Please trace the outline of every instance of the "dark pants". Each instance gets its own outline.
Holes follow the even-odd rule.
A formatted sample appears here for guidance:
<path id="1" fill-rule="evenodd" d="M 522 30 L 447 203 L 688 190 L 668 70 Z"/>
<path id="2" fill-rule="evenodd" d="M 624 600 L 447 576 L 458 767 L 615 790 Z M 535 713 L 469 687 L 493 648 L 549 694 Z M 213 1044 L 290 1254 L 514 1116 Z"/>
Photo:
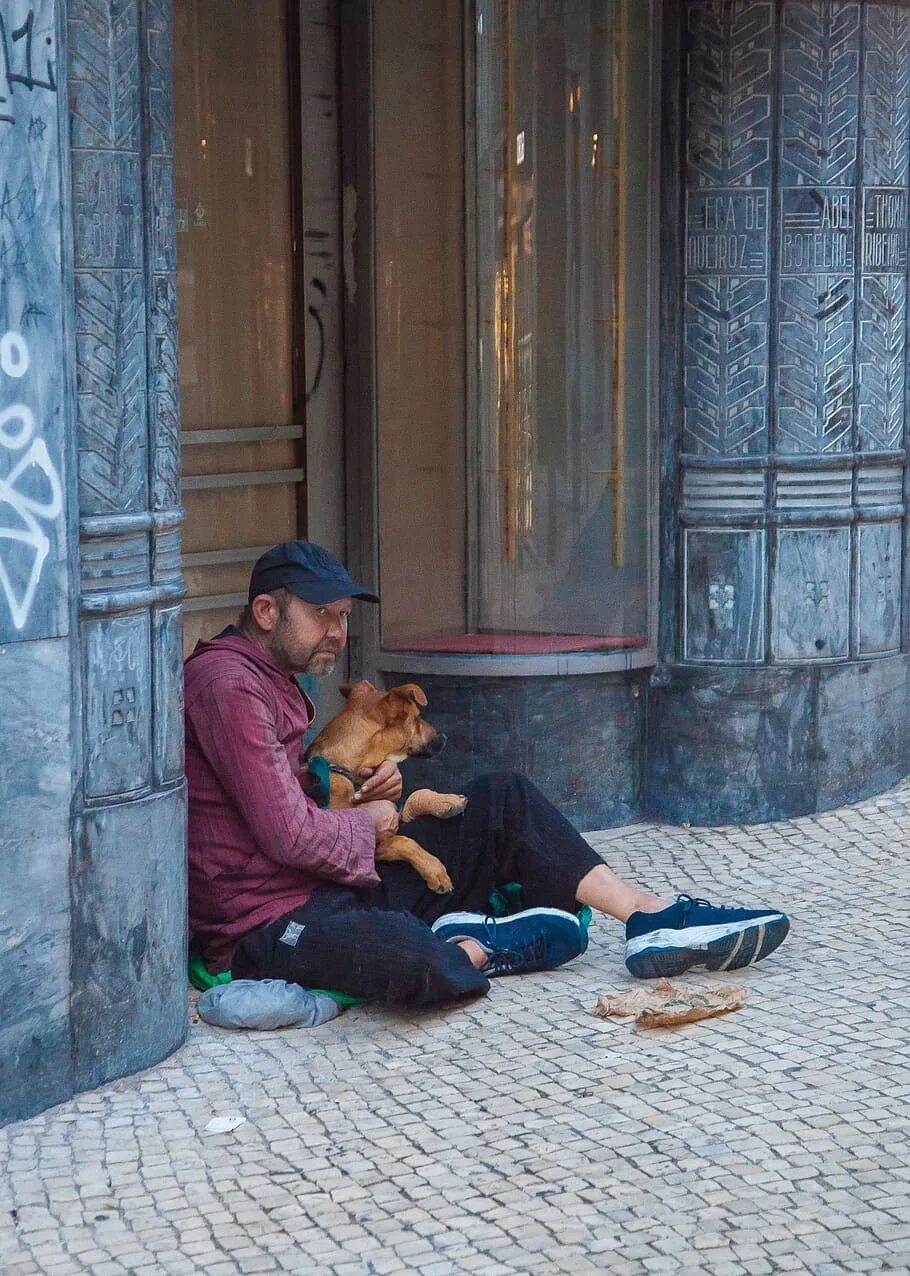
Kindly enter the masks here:
<path id="1" fill-rule="evenodd" d="M 446 821 L 423 816 L 400 829 L 445 863 L 455 890 L 448 896 L 435 895 L 409 865 L 398 862 L 377 864 L 381 885 L 363 890 L 327 884 L 298 909 L 242 938 L 231 966 L 235 978 L 277 978 L 375 1000 L 379 1003 L 419 1007 L 485 994 L 490 985 L 459 946 L 436 938 L 429 924 L 452 911 L 488 912 L 488 899 L 493 889 L 513 880 L 522 884 L 524 908 L 547 906 L 575 912 L 577 884 L 591 869 L 604 862 L 529 780 L 515 772 L 483 776 L 466 787 L 468 805 L 463 815 Z"/>

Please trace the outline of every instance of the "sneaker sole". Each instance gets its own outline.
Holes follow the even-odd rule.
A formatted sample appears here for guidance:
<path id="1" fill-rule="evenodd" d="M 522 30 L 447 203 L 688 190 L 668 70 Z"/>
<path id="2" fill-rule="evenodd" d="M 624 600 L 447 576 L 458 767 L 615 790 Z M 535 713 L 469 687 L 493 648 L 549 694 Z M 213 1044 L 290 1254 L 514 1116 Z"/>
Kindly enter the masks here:
<path id="1" fill-rule="evenodd" d="M 786 939 L 791 924 L 784 914 L 770 914 L 766 917 L 745 921 L 734 930 L 728 926 L 704 927 L 681 931 L 667 930 L 644 936 L 627 944 L 625 964 L 632 975 L 641 979 L 675 977 L 695 967 L 703 966 L 711 971 L 740 969 L 763 959 L 775 951 Z"/>
<path id="2" fill-rule="evenodd" d="M 432 924 L 431 928 L 435 933 L 439 927 L 444 926 L 446 930 L 454 926 L 477 926 L 478 912 L 464 912 L 447 913 Z M 581 924 L 575 915 L 558 909 L 543 907 L 521 910 L 521 916 L 545 916 L 563 918 L 571 918 L 581 929 Z M 510 914 L 494 919 L 499 923 L 508 922 L 513 919 L 516 914 Z M 472 935 L 466 935 L 465 938 L 472 938 Z"/>
<path id="3" fill-rule="evenodd" d="M 571 924 L 571 933 L 578 945 L 574 951 L 568 952 L 558 960 L 549 959 L 538 962 L 533 961 L 514 969 L 483 969 L 491 978 L 553 970 L 557 969 L 584 953 L 588 946 L 588 932 L 576 915 L 554 908 L 540 907 L 523 910 L 518 913 L 495 919 L 497 926 L 506 926 L 520 916 L 558 919 L 568 932 Z M 445 915 L 434 923 L 430 929 L 451 944 L 465 940 L 473 940 L 482 944 L 486 936 L 478 933 L 481 929 L 477 922 L 478 913 L 460 912 Z M 491 958 L 491 962 L 495 962 L 495 953 Z"/>

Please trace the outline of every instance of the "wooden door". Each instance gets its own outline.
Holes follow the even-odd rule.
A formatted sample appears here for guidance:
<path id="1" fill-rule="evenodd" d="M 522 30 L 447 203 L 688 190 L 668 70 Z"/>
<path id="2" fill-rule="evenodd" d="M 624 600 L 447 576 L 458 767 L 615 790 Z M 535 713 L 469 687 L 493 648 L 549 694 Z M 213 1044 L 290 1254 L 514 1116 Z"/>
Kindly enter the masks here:
<path id="1" fill-rule="evenodd" d="M 180 383 L 183 467 L 182 492 L 186 513 L 183 560 L 189 593 L 184 606 L 184 649 L 232 623 L 244 603 L 251 564 L 266 547 L 303 533 L 303 432 L 300 360 L 294 357 L 297 344 L 295 251 L 302 240 L 293 227 L 300 201 L 294 174 L 299 168 L 299 140 L 290 122 L 300 115 L 287 50 L 297 51 L 291 8 L 284 0 L 174 0 L 175 171 L 177 222 Z"/>

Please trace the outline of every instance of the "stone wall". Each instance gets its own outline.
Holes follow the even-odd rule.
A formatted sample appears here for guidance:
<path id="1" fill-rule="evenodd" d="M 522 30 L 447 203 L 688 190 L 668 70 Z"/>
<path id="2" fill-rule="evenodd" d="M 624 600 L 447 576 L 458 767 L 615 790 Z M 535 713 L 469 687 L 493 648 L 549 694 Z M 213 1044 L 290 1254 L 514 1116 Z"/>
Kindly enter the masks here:
<path id="1" fill-rule="evenodd" d="M 179 523 L 179 440 L 171 158 L 170 5 L 156 1 L 71 0 L 69 6 L 11 0 L 1 15 L 7 73 L 0 87 L 0 257 L 0 464 L 0 689 L 6 738 L 0 787 L 5 813 L 0 878 L 0 981 L 4 999 L 0 1044 L 4 1072 L 0 1118 L 14 1118 L 160 1058 L 185 1035 L 185 801 L 182 770 Z"/>
<path id="2" fill-rule="evenodd" d="M 663 469 L 665 482 L 662 668 L 652 694 L 654 807 L 669 816 L 711 821 L 801 813 L 872 792 L 908 770 L 906 597 L 907 244 L 910 155 L 910 8 L 877 0 L 687 0 L 668 34 L 668 56 L 682 80 L 680 115 L 668 110 L 666 183 L 672 230 L 665 242 L 665 311 L 676 328 L 665 349 Z M 847 703 L 854 733 L 838 722 Z"/>

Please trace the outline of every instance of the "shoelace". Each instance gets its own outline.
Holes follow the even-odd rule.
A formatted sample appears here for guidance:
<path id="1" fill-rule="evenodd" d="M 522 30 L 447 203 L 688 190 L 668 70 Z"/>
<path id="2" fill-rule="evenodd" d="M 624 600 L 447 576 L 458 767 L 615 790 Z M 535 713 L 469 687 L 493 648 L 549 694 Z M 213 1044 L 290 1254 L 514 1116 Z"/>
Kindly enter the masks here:
<path id="1" fill-rule="evenodd" d="M 691 911 L 698 909 L 706 908 L 711 910 L 732 908 L 737 906 L 723 904 L 725 905 L 717 905 L 706 899 L 698 897 L 693 897 L 684 893 L 677 896 L 677 904 L 681 905 L 682 909 L 682 922 L 685 924 Z"/>
<path id="2" fill-rule="evenodd" d="M 543 959 L 546 955 L 546 940 L 544 935 L 539 935 L 529 940 L 519 948 L 502 948 L 496 938 L 497 920 L 489 916 L 484 919 L 484 934 L 491 954 L 482 972 L 489 974 L 502 974 L 534 961 Z"/>

